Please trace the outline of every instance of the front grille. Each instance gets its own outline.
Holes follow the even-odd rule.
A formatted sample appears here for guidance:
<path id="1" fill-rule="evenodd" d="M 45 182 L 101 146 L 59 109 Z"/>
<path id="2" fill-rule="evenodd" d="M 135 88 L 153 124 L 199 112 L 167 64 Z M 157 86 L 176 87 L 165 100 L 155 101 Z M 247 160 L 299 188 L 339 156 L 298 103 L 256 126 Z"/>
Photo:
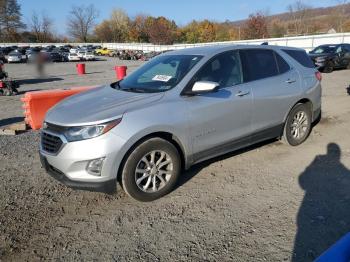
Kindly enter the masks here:
<path id="1" fill-rule="evenodd" d="M 49 153 L 53 154 L 57 153 L 60 149 L 62 147 L 63 143 L 60 137 L 44 132 L 42 132 L 41 139 L 41 145 L 43 150 Z"/>

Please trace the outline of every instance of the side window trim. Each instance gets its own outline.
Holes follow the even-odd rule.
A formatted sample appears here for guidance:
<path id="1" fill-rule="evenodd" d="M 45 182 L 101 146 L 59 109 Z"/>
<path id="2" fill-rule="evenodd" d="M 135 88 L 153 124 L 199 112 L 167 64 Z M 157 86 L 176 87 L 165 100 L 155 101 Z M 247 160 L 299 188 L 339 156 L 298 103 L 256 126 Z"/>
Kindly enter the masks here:
<path id="1" fill-rule="evenodd" d="M 276 64 L 278 69 L 279 74 L 275 76 L 280 76 L 290 72 L 293 68 L 288 62 L 289 61 L 285 61 L 287 60 L 282 57 L 284 56 L 282 56 L 275 51 L 273 51 L 275 59 Z M 289 68 L 286 72 L 282 73 L 280 73 L 280 69 L 279 65 L 277 61 L 277 55 L 279 55 L 283 60 L 289 67 Z M 273 75 L 272 77 L 274 77 Z"/>

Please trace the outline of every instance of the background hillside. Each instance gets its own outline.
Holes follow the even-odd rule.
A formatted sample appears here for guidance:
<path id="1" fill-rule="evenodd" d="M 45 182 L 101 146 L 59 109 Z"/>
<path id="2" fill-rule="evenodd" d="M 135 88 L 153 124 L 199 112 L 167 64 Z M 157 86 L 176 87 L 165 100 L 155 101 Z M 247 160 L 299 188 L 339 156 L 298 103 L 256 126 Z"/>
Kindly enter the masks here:
<path id="1" fill-rule="evenodd" d="M 180 26 L 174 21 L 162 16 L 156 17 L 145 14 L 139 14 L 131 17 L 128 13 L 119 8 L 112 9 L 110 16 L 101 21 L 99 18 L 99 9 L 93 4 L 87 5 L 71 6 L 69 13 L 61 15 L 66 17 L 66 34 L 57 33 L 54 20 L 44 12 L 34 11 L 29 16 L 23 17 L 21 10 L 21 5 L 15 0 L 0 0 L 0 42 L 48 43 L 53 42 L 104 42 L 121 43 L 128 42 L 162 44 L 185 43 L 196 43 L 264 38 L 340 32 L 350 32 L 350 5 L 349 0 L 338 0 L 339 5 L 325 8 L 312 8 L 303 1 L 299 0 L 285 7 L 286 13 L 271 15 L 266 11 L 258 11 L 251 14 L 246 20 L 219 22 L 208 19 L 198 21 L 194 20 L 184 26 Z"/>
<path id="2" fill-rule="evenodd" d="M 350 32 L 350 3 L 333 6 L 329 7 L 313 8 L 303 4 L 302 2 L 296 2 L 295 4 L 286 8 L 289 11 L 280 14 L 272 15 L 264 14 L 264 11 L 259 13 L 265 16 L 267 21 L 269 34 L 273 37 L 279 37 L 285 35 L 300 35 L 305 34 L 326 33 L 331 30 L 337 32 Z M 229 22 L 229 24 L 238 27 L 243 27 L 250 20 L 246 19 L 244 20 Z"/>

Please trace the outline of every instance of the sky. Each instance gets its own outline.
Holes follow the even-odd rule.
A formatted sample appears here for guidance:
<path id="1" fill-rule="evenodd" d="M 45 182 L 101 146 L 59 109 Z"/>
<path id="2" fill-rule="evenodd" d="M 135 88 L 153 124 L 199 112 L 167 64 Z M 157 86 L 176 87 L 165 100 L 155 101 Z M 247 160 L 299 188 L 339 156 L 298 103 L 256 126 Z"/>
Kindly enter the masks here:
<path id="1" fill-rule="evenodd" d="M 26 24 L 34 10 L 39 13 L 44 12 L 53 19 L 55 26 L 55 30 L 62 35 L 66 32 L 66 18 L 72 5 L 85 5 L 94 4 L 99 11 L 99 16 L 98 21 L 108 18 L 113 8 L 119 8 L 123 9 L 132 17 L 141 13 L 154 16 L 164 16 L 174 20 L 179 26 L 184 25 L 194 19 L 199 20 L 207 19 L 221 22 L 227 20 L 235 21 L 247 18 L 249 15 L 258 11 L 266 11 L 270 14 L 285 12 L 288 5 L 295 2 L 295 0 L 231 0 L 150 0 L 59 0 L 18 0 L 24 17 L 23 20 Z M 316 7 L 323 7 L 337 4 L 337 0 L 307 0 L 303 3 Z"/>

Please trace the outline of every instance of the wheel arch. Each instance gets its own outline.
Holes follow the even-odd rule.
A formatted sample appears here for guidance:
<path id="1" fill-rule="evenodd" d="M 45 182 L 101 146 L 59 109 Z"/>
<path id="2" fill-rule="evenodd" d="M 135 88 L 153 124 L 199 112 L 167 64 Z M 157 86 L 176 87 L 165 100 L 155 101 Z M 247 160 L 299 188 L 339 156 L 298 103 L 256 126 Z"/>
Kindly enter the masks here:
<path id="1" fill-rule="evenodd" d="M 295 103 L 293 105 L 290 109 L 285 116 L 284 120 L 284 124 L 286 123 L 287 119 L 290 114 L 290 113 L 296 105 L 301 104 L 305 104 L 309 106 L 312 116 L 313 114 L 313 104 L 311 100 L 307 98 L 303 98 L 299 100 Z"/>
<path id="2" fill-rule="evenodd" d="M 125 164 L 127 158 L 134 149 L 139 145 L 145 141 L 151 138 L 161 138 L 169 142 L 175 146 L 180 156 L 181 162 L 181 169 L 186 169 L 188 164 L 188 161 L 185 154 L 185 150 L 182 144 L 178 138 L 173 134 L 171 132 L 165 131 L 156 131 L 158 132 L 153 132 L 143 136 L 131 145 L 124 155 L 120 164 L 118 168 L 117 175 L 117 180 L 121 180 L 121 174 Z"/>

